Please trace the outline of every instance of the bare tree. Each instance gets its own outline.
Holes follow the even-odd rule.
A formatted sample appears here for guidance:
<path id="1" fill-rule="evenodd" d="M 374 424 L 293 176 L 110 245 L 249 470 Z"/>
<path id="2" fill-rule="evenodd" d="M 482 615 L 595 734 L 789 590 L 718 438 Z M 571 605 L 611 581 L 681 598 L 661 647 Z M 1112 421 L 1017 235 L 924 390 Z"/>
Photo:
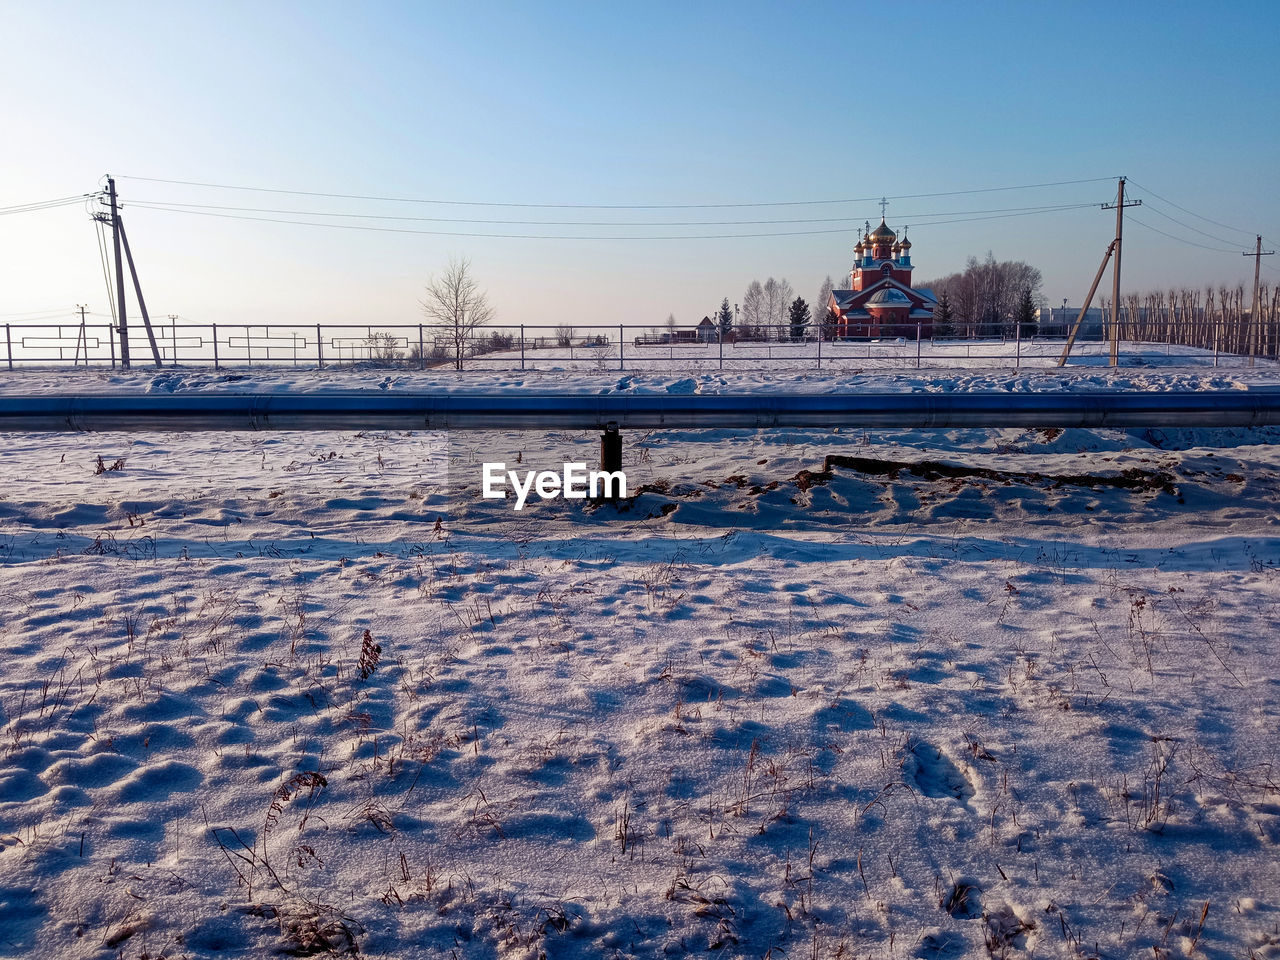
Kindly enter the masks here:
<path id="1" fill-rule="evenodd" d="M 744 295 L 742 301 L 738 336 L 742 339 L 759 339 L 761 335 L 761 324 L 765 322 L 764 309 L 764 293 L 759 281 L 753 280 Z"/>
<path id="2" fill-rule="evenodd" d="M 794 290 L 786 279 L 778 280 L 771 277 L 762 286 L 764 322 L 769 329 L 767 335 L 768 339 L 779 338 L 786 319 L 788 309 L 794 297 Z"/>
<path id="3" fill-rule="evenodd" d="M 370 363 L 377 366 L 394 366 L 404 355 L 404 351 L 400 347 L 400 339 L 388 332 L 371 332 L 365 338 L 364 343 Z"/>
<path id="4" fill-rule="evenodd" d="M 1039 269 L 1020 261 L 996 261 L 990 251 L 984 261 L 969 256 L 964 272 L 952 274 L 921 284 L 938 295 L 947 294 L 964 336 L 998 336 L 1004 333 L 1011 334 L 1013 317 L 1024 291 L 1030 289 L 1033 299 L 1039 297 L 1042 281 Z"/>
<path id="5" fill-rule="evenodd" d="M 830 306 L 832 293 L 834 288 L 832 279 L 829 274 L 824 280 L 821 286 L 820 291 L 817 297 L 813 302 L 812 311 L 814 318 L 819 318 L 825 315 Z"/>
<path id="6" fill-rule="evenodd" d="M 431 279 L 426 289 L 427 295 L 421 302 L 422 313 L 441 330 L 440 338 L 452 346 L 456 369 L 462 370 L 468 346 L 476 331 L 492 319 L 493 313 L 484 293 L 479 290 L 471 273 L 469 259 L 450 259 L 448 269 L 439 277 Z"/>

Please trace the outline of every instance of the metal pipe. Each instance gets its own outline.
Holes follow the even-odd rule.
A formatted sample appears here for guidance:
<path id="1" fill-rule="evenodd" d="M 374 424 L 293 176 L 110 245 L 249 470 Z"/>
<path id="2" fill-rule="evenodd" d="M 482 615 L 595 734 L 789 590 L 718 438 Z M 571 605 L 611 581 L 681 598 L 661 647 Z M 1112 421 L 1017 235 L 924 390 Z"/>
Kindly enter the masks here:
<path id="1" fill-rule="evenodd" d="M 369 391 L 275 394 L 107 394 L 0 396 L 0 431 L 241 431 L 274 430 L 325 431 L 369 429 L 477 430 L 605 429 L 611 421 L 621 429 L 706 428 L 756 429 L 778 427 L 823 428 L 1082 427 L 1262 426 L 1280 424 L 1280 387 L 1245 390 L 1185 391 L 1083 391 L 1072 393 L 893 393 L 654 395 L 643 394 L 403 393 Z"/>

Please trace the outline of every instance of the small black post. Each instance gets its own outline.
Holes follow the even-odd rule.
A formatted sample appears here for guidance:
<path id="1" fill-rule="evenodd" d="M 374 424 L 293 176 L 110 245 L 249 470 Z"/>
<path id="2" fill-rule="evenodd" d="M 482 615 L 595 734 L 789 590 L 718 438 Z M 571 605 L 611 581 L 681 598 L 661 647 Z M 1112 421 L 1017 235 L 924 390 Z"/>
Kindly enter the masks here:
<path id="1" fill-rule="evenodd" d="M 616 422 L 610 421 L 601 436 L 600 447 L 600 458 L 601 470 L 606 473 L 616 473 L 622 471 L 622 441 Z M 617 500 L 617 486 L 610 483 L 609 488 L 613 495 L 610 499 Z"/>

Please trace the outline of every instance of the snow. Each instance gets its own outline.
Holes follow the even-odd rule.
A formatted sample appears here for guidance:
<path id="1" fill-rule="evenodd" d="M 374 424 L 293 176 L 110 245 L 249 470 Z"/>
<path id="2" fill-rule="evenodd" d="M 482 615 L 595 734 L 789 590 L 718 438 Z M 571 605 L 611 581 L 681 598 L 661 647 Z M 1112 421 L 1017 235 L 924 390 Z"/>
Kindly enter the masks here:
<path id="1" fill-rule="evenodd" d="M 504 458 L 534 470 L 598 456 L 596 433 L 6 434 L 0 466 L 0 650 L 0 956 L 257 957 L 284 951 L 434 958 L 1171 956 L 1279 957 L 1280 724 L 1280 432 L 1269 430 L 672 431 L 624 435 L 624 465 L 636 498 L 617 505 L 534 500 L 522 513 L 478 497 L 481 461 Z M 3 393 L 337 389 L 674 392 L 879 390 L 1256 389 L 1276 385 L 1274 368 L 1173 370 L 741 372 L 250 370 L 16 371 L 0 383 Z"/>

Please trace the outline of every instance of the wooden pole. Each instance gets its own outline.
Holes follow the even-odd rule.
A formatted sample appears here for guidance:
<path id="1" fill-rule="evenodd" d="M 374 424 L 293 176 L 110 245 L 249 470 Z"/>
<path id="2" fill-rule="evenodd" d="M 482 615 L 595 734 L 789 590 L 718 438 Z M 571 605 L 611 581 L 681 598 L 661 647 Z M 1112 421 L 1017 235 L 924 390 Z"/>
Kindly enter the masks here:
<path id="1" fill-rule="evenodd" d="M 1114 239 L 1108 247 L 1076 321 L 1072 329 L 1063 351 L 1057 363 L 1058 368 L 1064 366 L 1091 305 L 1092 299 L 1106 269 L 1109 260 L 1117 245 Z"/>
<path id="2" fill-rule="evenodd" d="M 1110 355 L 1109 366 L 1118 367 L 1119 343 L 1119 314 L 1121 271 L 1121 251 L 1123 219 L 1125 178 L 1119 179 L 1116 207 L 1116 229 L 1114 254 L 1112 307 L 1111 320 Z"/>
<path id="3" fill-rule="evenodd" d="M 133 259 L 122 220 L 118 220 L 119 236 L 122 241 L 137 298 L 152 352 L 155 365 L 159 368 L 163 366 L 161 356 L 149 318 Z"/>
<path id="4" fill-rule="evenodd" d="M 114 179 L 108 175 L 107 182 L 112 225 L 116 283 L 118 332 L 120 340 L 121 367 L 130 368 L 130 357 L 127 327 L 125 293 L 121 241 L 121 230 L 117 202 L 117 197 Z"/>
<path id="5" fill-rule="evenodd" d="M 1255 256 L 1255 271 L 1250 318 L 1251 329 L 1249 339 L 1249 366 L 1254 366 L 1258 349 L 1262 323 L 1259 299 L 1260 281 L 1260 258 L 1265 255 L 1273 255 L 1275 251 L 1262 251 L 1262 238 L 1260 234 L 1256 238 L 1255 251 L 1251 254 L 1246 252 L 1244 256 Z"/>

